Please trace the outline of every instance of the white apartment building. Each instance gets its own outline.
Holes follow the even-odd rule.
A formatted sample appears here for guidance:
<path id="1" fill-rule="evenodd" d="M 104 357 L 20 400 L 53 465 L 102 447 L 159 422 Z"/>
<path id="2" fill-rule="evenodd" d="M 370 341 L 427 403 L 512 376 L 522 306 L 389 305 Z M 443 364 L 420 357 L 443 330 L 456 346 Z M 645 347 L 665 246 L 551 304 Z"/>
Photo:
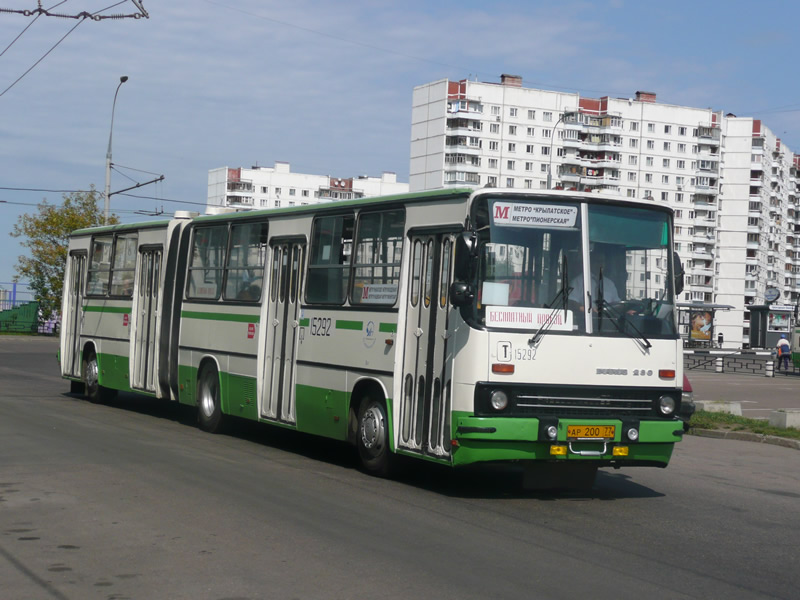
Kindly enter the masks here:
<path id="1" fill-rule="evenodd" d="M 273 167 L 230 168 L 224 167 L 209 170 L 207 207 L 222 207 L 243 210 L 297 206 L 340 200 L 407 193 L 409 189 L 408 183 L 399 183 L 394 172 L 385 172 L 379 177 L 361 176 L 345 178 L 291 172 L 290 163 L 277 161 Z"/>
<path id="2" fill-rule="evenodd" d="M 715 331 L 724 335 L 725 347 L 741 347 L 749 344 L 749 304 L 764 304 L 766 288 L 776 287 L 781 293 L 779 304 L 796 305 L 800 300 L 800 160 L 758 120 L 725 114 L 721 111 L 657 103 L 654 93 L 638 92 L 630 98 L 582 98 L 578 94 L 523 88 L 520 76 L 502 75 L 500 83 L 441 80 L 416 87 L 413 94 L 410 175 L 410 191 L 468 185 L 509 188 L 559 188 L 609 192 L 667 203 L 675 210 L 675 242 L 686 271 L 686 287 L 680 301 L 732 306 L 732 310 L 716 312 Z"/>

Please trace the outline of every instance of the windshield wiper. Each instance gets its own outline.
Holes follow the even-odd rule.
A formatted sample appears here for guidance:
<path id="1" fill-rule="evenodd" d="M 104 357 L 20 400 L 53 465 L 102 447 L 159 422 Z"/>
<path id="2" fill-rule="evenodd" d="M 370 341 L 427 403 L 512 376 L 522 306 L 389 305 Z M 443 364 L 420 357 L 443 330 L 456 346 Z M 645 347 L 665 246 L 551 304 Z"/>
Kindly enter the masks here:
<path id="1" fill-rule="evenodd" d="M 548 303 L 543 305 L 546 308 L 552 308 L 558 301 L 560 297 L 562 300 L 562 308 L 556 307 L 552 309 L 547 319 L 528 342 L 531 345 L 536 345 L 542 337 L 550 328 L 555 318 L 559 311 L 563 311 L 566 319 L 567 303 L 567 299 L 573 288 L 568 286 L 567 261 L 566 256 L 562 256 L 561 266 L 562 282 L 561 288 L 554 298 Z"/>
<path id="2" fill-rule="evenodd" d="M 619 332 L 633 339 L 648 349 L 652 347 L 652 345 L 648 338 L 629 320 L 625 320 L 625 325 L 635 331 L 638 336 L 626 330 L 620 322 L 622 315 L 613 310 L 607 302 L 603 298 L 602 293 L 598 289 L 598 330 L 599 332 L 603 314 L 607 314 L 609 320 Z"/>

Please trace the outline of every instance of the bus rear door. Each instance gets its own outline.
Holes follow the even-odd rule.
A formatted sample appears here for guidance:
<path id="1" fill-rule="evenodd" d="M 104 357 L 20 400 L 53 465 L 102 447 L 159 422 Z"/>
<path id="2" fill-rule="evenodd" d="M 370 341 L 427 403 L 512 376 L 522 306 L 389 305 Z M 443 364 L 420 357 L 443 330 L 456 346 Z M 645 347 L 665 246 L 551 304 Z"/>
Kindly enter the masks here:
<path id="1" fill-rule="evenodd" d="M 62 374 L 71 377 L 82 378 L 81 351 L 81 342 L 80 338 L 83 319 L 83 303 L 87 258 L 87 252 L 72 252 L 69 258 L 69 277 L 66 292 L 67 303 L 62 325 L 62 334 L 65 338 L 63 344 Z"/>
<path id="2" fill-rule="evenodd" d="M 139 252 L 139 267 L 134 312 L 133 337 L 132 388 L 152 393 L 156 393 L 156 341 L 158 329 L 160 323 L 159 294 L 162 258 L 162 247 L 142 247 Z"/>

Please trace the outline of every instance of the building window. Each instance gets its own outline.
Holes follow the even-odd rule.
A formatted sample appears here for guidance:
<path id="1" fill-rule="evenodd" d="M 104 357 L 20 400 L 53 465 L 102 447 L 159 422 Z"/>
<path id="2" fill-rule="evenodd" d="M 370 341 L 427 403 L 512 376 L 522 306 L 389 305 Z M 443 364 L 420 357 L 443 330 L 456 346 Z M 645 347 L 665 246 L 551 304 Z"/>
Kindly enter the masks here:
<path id="1" fill-rule="evenodd" d="M 511 152 L 515 152 L 516 150 L 516 144 L 514 143 L 508 143 L 508 151 Z"/>
<path id="2" fill-rule="evenodd" d="M 544 111 L 543 114 L 543 120 L 546 122 L 552 122 L 552 118 L 553 114 L 552 112 Z"/>
<path id="3" fill-rule="evenodd" d="M 628 160 L 628 164 L 634 166 L 638 164 L 638 157 L 635 155 L 629 155 Z"/>
<path id="4" fill-rule="evenodd" d="M 499 150 L 499 142 L 495 141 L 490 141 L 489 144 L 489 150 L 491 151 L 495 151 Z"/>
<path id="5" fill-rule="evenodd" d="M 508 160 L 507 163 L 507 169 L 510 170 L 515 170 L 515 161 L 513 160 Z"/>
<path id="6" fill-rule="evenodd" d="M 509 125 L 508 131 L 509 135 L 516 135 L 517 133 L 517 126 L 513 125 Z"/>
<path id="7" fill-rule="evenodd" d="M 514 178 L 507 178 L 506 181 L 506 187 L 509 188 L 513 188 L 514 186 Z"/>
<path id="8" fill-rule="evenodd" d="M 541 149 L 541 154 L 545 156 L 549 156 L 550 154 L 550 148 L 546 146 L 543 146 Z"/>
<path id="9" fill-rule="evenodd" d="M 669 142 L 663 142 L 663 150 L 666 151 L 671 151 L 671 143 Z"/>
<path id="10" fill-rule="evenodd" d="M 661 192 L 661 200 L 664 201 L 668 201 L 668 192 Z"/>
<path id="11" fill-rule="evenodd" d="M 670 125 L 665 125 L 664 128 L 664 133 L 667 134 L 671 134 L 672 128 L 672 126 Z"/>
<path id="12" fill-rule="evenodd" d="M 543 163 L 543 164 L 540 165 L 540 171 L 543 173 L 547 173 L 548 171 L 548 165 Z"/>
<path id="13" fill-rule="evenodd" d="M 647 140 L 647 149 L 654 149 L 654 140 Z"/>
<path id="14" fill-rule="evenodd" d="M 500 114 L 500 106 L 492 106 L 491 109 L 491 115 L 494 116 L 499 116 Z"/>
<path id="15" fill-rule="evenodd" d="M 684 198 L 683 197 L 683 193 L 678 192 L 678 193 L 675 194 L 675 201 L 678 202 L 683 202 Z"/>
<path id="16" fill-rule="evenodd" d="M 630 128 L 629 126 L 630 131 L 638 131 L 639 129 L 639 123 L 634 121 L 631 121 L 630 124 Z"/>
<path id="17" fill-rule="evenodd" d="M 494 158 L 490 158 L 489 160 L 488 158 L 488 165 L 490 169 L 496 169 L 498 165 L 498 160 Z"/>
<path id="18" fill-rule="evenodd" d="M 490 124 L 490 133 L 495 134 L 499 134 L 499 131 L 500 127 L 499 123 L 494 123 Z"/>
<path id="19" fill-rule="evenodd" d="M 645 176 L 645 182 L 648 183 L 652 183 L 653 179 L 652 180 L 653 176 L 651 173 L 646 173 Z"/>
<path id="20" fill-rule="evenodd" d="M 566 155 L 566 150 L 563 148 L 557 148 L 557 156 L 560 157 L 565 157 Z"/>
<path id="21" fill-rule="evenodd" d="M 669 184 L 669 176 L 667 175 L 662 175 L 662 184 Z"/>
<path id="22" fill-rule="evenodd" d="M 646 158 L 646 166 L 653 166 L 654 162 L 654 161 L 653 157 L 649 156 L 647 157 Z"/>
<path id="23" fill-rule="evenodd" d="M 531 189 L 533 186 L 533 180 L 529 179 L 525 179 L 524 182 L 524 187 L 527 189 Z"/>
<path id="24" fill-rule="evenodd" d="M 497 187 L 497 177 L 495 176 L 488 176 L 487 179 L 487 185 L 490 187 Z"/>
<path id="25" fill-rule="evenodd" d="M 534 110 L 528 110 L 527 112 L 527 116 L 528 120 L 535 120 L 536 111 Z"/>
<path id="26" fill-rule="evenodd" d="M 677 151 L 681 153 L 685 153 L 686 151 L 686 144 L 684 143 L 679 143 L 677 146 Z"/>
<path id="27" fill-rule="evenodd" d="M 655 124 L 653 123 L 648 123 L 647 128 L 648 133 L 654 133 L 655 131 Z"/>
<path id="28" fill-rule="evenodd" d="M 687 134 L 687 128 L 683 126 L 682 126 L 678 128 L 678 134 L 682 136 L 686 136 Z"/>
<path id="29" fill-rule="evenodd" d="M 678 169 L 685 169 L 685 161 L 683 160 L 677 160 L 676 164 Z"/>
<path id="30" fill-rule="evenodd" d="M 268 193 L 268 187 L 266 186 L 261 186 L 261 193 L 264 194 Z"/>
<path id="31" fill-rule="evenodd" d="M 635 182 L 637 178 L 637 174 L 634 172 L 628 172 L 628 181 Z"/>
<path id="32" fill-rule="evenodd" d="M 510 107 L 509 110 L 509 116 L 512 117 L 517 117 L 518 111 L 519 110 L 515 107 Z"/>
<path id="33" fill-rule="evenodd" d="M 532 162 L 525 162 L 525 171 L 533 171 L 534 167 L 534 163 Z"/>
<path id="34" fill-rule="evenodd" d="M 638 146 L 638 140 L 635 138 L 631 138 L 629 141 L 629 147 L 632 148 L 637 148 Z"/>
<path id="35" fill-rule="evenodd" d="M 527 136 L 530 137 L 534 137 L 535 135 L 535 128 L 531 127 L 528 127 L 527 130 Z"/>
<path id="36" fill-rule="evenodd" d="M 670 166 L 670 159 L 665 159 L 662 159 L 662 167 L 667 168 L 671 167 Z"/>
<path id="37" fill-rule="evenodd" d="M 526 145 L 526 153 L 533 154 L 535 151 L 535 145 L 531 144 L 527 144 L 529 145 Z"/>

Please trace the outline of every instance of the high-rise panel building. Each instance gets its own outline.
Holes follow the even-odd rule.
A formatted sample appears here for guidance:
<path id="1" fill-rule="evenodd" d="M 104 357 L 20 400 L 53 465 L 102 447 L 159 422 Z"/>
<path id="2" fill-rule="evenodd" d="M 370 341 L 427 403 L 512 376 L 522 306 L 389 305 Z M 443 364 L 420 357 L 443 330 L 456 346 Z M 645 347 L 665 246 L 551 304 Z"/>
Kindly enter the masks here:
<path id="1" fill-rule="evenodd" d="M 764 304 L 766 289 L 775 288 L 780 292 L 778 303 L 796 306 L 800 300 L 800 178 L 800 160 L 761 121 L 716 110 L 659 103 L 655 93 L 639 91 L 626 98 L 583 98 L 579 94 L 524 88 L 519 76 L 502 75 L 499 83 L 442 80 L 415 87 L 413 95 L 409 186 L 411 191 L 462 186 L 541 189 L 554 188 L 603 192 L 667 203 L 675 210 L 675 242 L 686 271 L 686 286 L 680 301 L 732 307 L 716 313 L 715 330 L 723 334 L 726 347 L 746 347 L 749 342 L 749 304 Z"/>

